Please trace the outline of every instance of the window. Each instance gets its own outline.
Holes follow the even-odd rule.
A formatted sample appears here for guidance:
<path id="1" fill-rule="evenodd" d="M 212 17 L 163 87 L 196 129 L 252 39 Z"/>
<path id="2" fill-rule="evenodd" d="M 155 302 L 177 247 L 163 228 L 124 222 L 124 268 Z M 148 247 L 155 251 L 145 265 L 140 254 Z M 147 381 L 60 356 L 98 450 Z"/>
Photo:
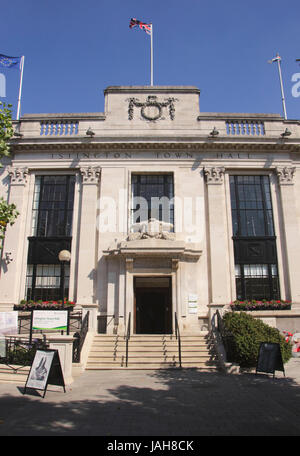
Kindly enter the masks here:
<path id="1" fill-rule="evenodd" d="M 132 223 L 139 223 L 153 218 L 174 225 L 174 203 L 173 174 L 149 174 L 145 175 L 141 174 L 132 174 Z"/>
<path id="2" fill-rule="evenodd" d="M 61 299 L 61 292 L 60 288 L 61 276 L 61 265 L 57 264 L 39 264 L 35 265 L 27 265 L 26 288 L 26 299 L 30 299 L 47 301 L 50 300 L 57 300 Z M 68 296 L 69 288 L 69 265 L 65 265 L 65 296 Z"/>
<path id="3" fill-rule="evenodd" d="M 235 269 L 237 299 L 241 300 L 246 299 L 255 299 L 259 300 L 264 299 L 277 299 L 279 295 L 279 282 L 276 264 L 236 264 Z"/>
<path id="4" fill-rule="evenodd" d="M 36 176 L 33 200 L 31 234 L 33 235 L 29 238 L 28 261 L 26 283 L 26 298 L 36 300 L 58 300 L 62 298 L 61 282 L 62 270 L 58 257 L 60 250 L 71 250 L 72 236 L 71 238 L 72 228 L 73 208 L 75 179 L 75 175 L 54 175 L 48 176 Z M 64 296 L 68 298 L 69 284 L 69 265 L 65 265 L 65 279 L 64 283 L 65 287 Z"/>
<path id="5" fill-rule="evenodd" d="M 269 181 L 269 176 L 230 176 L 231 201 L 233 228 L 233 232 L 234 236 L 274 236 L 274 231 L 272 209 Z"/>
<path id="6" fill-rule="evenodd" d="M 279 299 L 280 293 L 277 266 L 276 241 L 274 229 L 272 205 L 269 180 L 269 176 L 230 176 L 230 186 L 235 266 L 236 290 L 237 299 L 255 299 L 259 300 L 264 299 Z"/>
<path id="7" fill-rule="evenodd" d="M 46 237 L 53 236 L 70 236 L 72 228 L 73 205 L 74 193 L 75 176 L 37 176 L 35 184 L 33 205 L 32 232 L 32 236 L 42 236 Z"/>

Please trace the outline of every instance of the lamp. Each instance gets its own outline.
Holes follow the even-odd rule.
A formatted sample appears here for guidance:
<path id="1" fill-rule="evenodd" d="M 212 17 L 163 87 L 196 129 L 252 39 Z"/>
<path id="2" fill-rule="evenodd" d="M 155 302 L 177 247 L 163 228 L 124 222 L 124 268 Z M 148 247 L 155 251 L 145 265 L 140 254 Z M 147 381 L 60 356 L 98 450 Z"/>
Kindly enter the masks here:
<path id="1" fill-rule="evenodd" d="M 86 130 L 86 135 L 92 138 L 95 134 L 90 127 L 89 127 L 87 131 Z"/>
<path id="2" fill-rule="evenodd" d="M 61 263 L 61 282 L 60 287 L 62 302 L 62 308 L 64 308 L 64 302 L 65 278 L 65 265 L 68 261 L 69 263 L 71 258 L 71 253 L 67 250 L 61 250 L 58 255 L 58 258 Z"/>
<path id="3" fill-rule="evenodd" d="M 71 258 L 71 253 L 67 250 L 64 250 L 60 251 L 58 256 L 59 260 L 59 261 L 64 262 L 69 262 Z"/>
<path id="4" fill-rule="evenodd" d="M 209 137 L 215 137 L 219 135 L 219 131 L 217 131 L 215 125 L 212 131 L 211 131 L 209 135 L 211 136 Z"/>
<path id="5" fill-rule="evenodd" d="M 292 134 L 290 130 L 287 128 L 285 130 L 281 135 L 282 138 L 289 136 Z"/>

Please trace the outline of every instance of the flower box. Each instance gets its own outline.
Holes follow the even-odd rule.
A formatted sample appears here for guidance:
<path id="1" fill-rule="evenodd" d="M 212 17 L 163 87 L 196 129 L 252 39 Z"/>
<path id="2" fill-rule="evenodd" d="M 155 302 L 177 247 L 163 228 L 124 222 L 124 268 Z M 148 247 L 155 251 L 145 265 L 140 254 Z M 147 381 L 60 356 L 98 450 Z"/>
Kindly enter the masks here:
<path id="1" fill-rule="evenodd" d="M 65 310 L 69 310 L 67 309 L 73 310 L 75 303 L 72 301 L 66 300 L 64 303 L 64 308 L 60 299 L 60 301 L 27 301 L 21 300 L 20 304 L 14 305 L 14 310 L 19 311 L 43 310 L 60 310 L 64 309 Z"/>
<path id="2" fill-rule="evenodd" d="M 291 310 L 291 302 L 282 300 L 273 300 L 269 301 L 265 300 L 245 300 L 241 301 L 237 300 L 230 304 L 231 310 L 234 311 L 251 311 L 274 310 Z"/>

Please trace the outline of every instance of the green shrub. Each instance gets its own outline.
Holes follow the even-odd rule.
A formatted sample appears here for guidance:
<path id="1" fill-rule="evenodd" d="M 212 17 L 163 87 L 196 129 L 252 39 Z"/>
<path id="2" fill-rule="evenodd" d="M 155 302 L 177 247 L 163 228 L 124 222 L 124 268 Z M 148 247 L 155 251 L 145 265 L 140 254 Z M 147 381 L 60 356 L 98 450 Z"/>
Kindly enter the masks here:
<path id="1" fill-rule="evenodd" d="M 292 348 L 290 343 L 285 341 L 284 337 L 280 334 L 279 330 L 268 325 L 248 314 L 244 312 L 228 312 L 223 315 L 223 320 L 225 327 L 231 334 L 231 336 L 228 340 L 230 351 L 231 362 L 236 362 L 242 367 L 256 367 L 260 344 L 262 342 L 280 343 L 280 345 L 283 362 L 284 364 L 292 357 Z"/>

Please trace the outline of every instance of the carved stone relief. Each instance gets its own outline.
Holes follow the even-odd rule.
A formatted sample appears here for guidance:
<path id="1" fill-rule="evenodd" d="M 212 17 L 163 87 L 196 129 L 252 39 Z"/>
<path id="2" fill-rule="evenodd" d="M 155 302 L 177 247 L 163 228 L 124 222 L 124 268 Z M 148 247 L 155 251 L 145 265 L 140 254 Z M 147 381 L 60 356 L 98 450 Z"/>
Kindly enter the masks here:
<path id="1" fill-rule="evenodd" d="M 99 167 L 81 167 L 80 170 L 81 176 L 82 174 L 82 179 L 83 183 L 88 184 L 93 184 L 98 183 L 101 175 L 101 168 Z"/>
<path id="2" fill-rule="evenodd" d="M 11 179 L 11 185 L 26 185 L 28 181 L 28 174 L 29 172 L 27 167 L 21 167 L 23 168 L 15 167 L 10 167 L 8 171 Z"/>
<path id="3" fill-rule="evenodd" d="M 280 185 L 293 185 L 293 180 L 296 169 L 295 167 L 290 167 L 278 168 L 277 166 L 276 171 L 278 178 L 278 180 Z"/>
<path id="4" fill-rule="evenodd" d="M 158 220 L 152 218 L 147 222 L 141 222 L 140 224 L 136 224 L 134 228 L 136 232 L 130 233 L 127 240 L 130 241 L 144 239 L 158 239 L 171 240 L 175 240 L 175 233 L 172 233 L 169 231 L 172 225 L 168 223 L 162 222 Z"/>
<path id="5" fill-rule="evenodd" d="M 175 109 L 174 102 L 179 100 L 171 97 L 161 102 L 158 101 L 156 96 L 148 96 L 146 102 L 142 103 L 138 99 L 133 97 L 128 99 L 129 103 L 128 108 L 128 119 L 133 121 L 134 115 L 134 107 L 140 108 L 140 114 L 143 119 L 153 122 L 157 120 L 162 120 L 165 118 L 162 116 L 164 107 L 168 107 L 168 113 L 171 120 L 174 120 L 175 116 Z"/>
<path id="6" fill-rule="evenodd" d="M 208 168 L 205 168 L 203 169 L 207 184 L 222 184 L 224 181 L 225 168 L 223 167 L 212 167 Z"/>

